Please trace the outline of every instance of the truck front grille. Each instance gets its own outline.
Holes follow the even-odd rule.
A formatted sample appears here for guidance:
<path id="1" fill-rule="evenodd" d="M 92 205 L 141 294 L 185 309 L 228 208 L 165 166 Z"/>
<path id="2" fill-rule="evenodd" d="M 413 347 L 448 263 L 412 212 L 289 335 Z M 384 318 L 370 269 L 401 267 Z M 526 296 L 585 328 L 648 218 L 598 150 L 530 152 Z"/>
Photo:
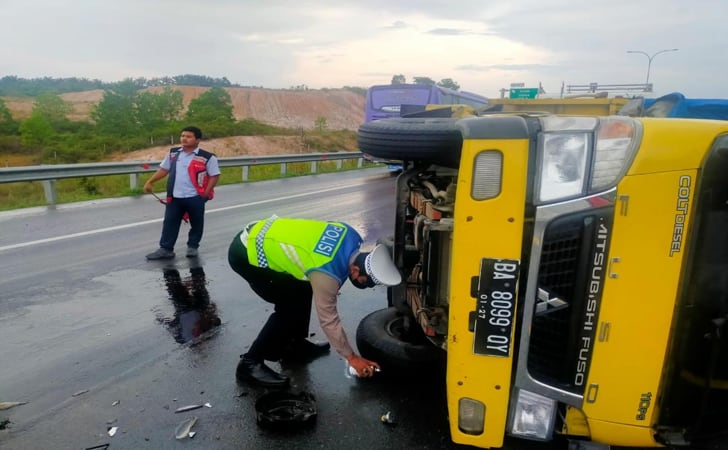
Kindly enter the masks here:
<path id="1" fill-rule="evenodd" d="M 587 318 L 589 297 L 587 293 L 588 283 L 594 272 L 595 251 L 607 252 L 607 242 L 602 230 L 611 228 L 613 208 L 609 207 L 589 210 L 560 217 L 550 223 L 544 234 L 538 273 L 538 299 L 532 321 L 528 355 L 528 371 L 535 380 L 578 395 L 583 394 L 583 382 L 587 372 L 592 347 L 586 348 L 581 344 L 585 332 L 593 331 L 591 326 L 586 326 L 591 319 L 596 324 L 596 312 Z M 605 240 L 600 245 L 600 236 Z M 600 276 L 605 272 L 599 269 Z"/>

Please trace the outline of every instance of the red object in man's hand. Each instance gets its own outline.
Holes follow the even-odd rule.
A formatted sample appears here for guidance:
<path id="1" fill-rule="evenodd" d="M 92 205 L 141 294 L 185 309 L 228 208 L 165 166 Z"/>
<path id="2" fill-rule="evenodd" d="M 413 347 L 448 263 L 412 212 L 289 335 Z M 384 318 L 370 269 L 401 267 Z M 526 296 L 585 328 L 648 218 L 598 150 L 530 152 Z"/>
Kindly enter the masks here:
<path id="1" fill-rule="evenodd" d="M 166 205 L 167 203 L 168 202 L 162 199 L 158 196 L 156 194 L 152 193 L 152 194 L 161 204 Z M 189 213 L 187 212 L 185 212 L 182 219 L 184 222 L 189 224 Z"/>

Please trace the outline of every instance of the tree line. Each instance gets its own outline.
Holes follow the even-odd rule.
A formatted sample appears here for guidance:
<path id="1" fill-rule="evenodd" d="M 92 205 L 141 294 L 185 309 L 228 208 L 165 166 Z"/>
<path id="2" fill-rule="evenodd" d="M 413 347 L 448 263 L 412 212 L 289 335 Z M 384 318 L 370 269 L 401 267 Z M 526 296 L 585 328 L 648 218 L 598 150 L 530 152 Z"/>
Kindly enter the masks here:
<path id="1" fill-rule="evenodd" d="M 59 94 L 100 89 L 116 90 L 122 85 L 132 84 L 138 89 L 144 89 L 149 87 L 183 85 L 188 86 L 217 87 L 243 87 L 238 84 L 231 83 L 226 77 L 214 78 L 202 75 L 184 74 L 185 75 L 169 76 L 147 79 L 142 77 L 138 78 L 130 78 L 117 82 L 106 82 L 96 79 L 79 78 L 75 77 L 63 78 L 46 77 L 26 79 L 11 75 L 0 78 L 0 96 L 29 96 L 34 97 L 46 93 L 54 93 Z"/>
<path id="2" fill-rule="evenodd" d="M 106 89 L 100 102 L 91 112 L 92 121 L 70 121 L 67 116 L 72 112 L 72 105 L 61 98 L 58 93 L 46 92 L 36 96 L 30 117 L 21 121 L 15 120 L 4 101 L 0 97 L 0 154 L 11 153 L 30 155 L 36 164 L 89 162 L 102 160 L 106 154 L 116 151 L 129 151 L 152 146 L 176 143 L 180 128 L 188 124 L 193 124 L 203 129 L 206 138 L 211 138 L 236 135 L 293 134 L 295 130 L 288 130 L 264 124 L 251 119 L 237 121 L 234 117 L 231 97 L 223 87 L 214 86 L 190 102 L 185 112 L 182 93 L 167 86 L 157 93 L 139 90 L 137 81 L 128 79 Z"/>
<path id="3" fill-rule="evenodd" d="M 235 120 L 233 113 L 232 99 L 224 87 L 243 87 L 232 83 L 228 79 L 189 74 L 151 79 L 139 78 L 110 83 L 82 78 L 45 78 L 26 79 L 10 76 L 0 77 L 0 96 L 33 96 L 34 104 L 30 117 L 24 120 L 15 120 L 5 102 L 0 97 L 0 154 L 17 154 L 30 156 L 34 164 L 91 162 L 102 160 L 110 153 L 118 151 L 131 151 L 152 146 L 176 144 L 179 131 L 184 125 L 193 124 L 203 129 L 207 138 L 242 135 L 299 134 L 300 130 L 284 129 L 261 123 L 253 119 Z M 72 111 L 72 105 L 61 98 L 60 94 L 95 89 L 104 89 L 102 101 L 91 112 L 91 121 L 72 121 L 67 118 Z M 182 93 L 171 88 L 177 85 L 187 85 L 209 87 L 207 91 L 191 101 L 185 112 Z M 416 84 L 438 85 L 458 91 L 459 85 L 449 78 L 436 82 L 428 77 L 413 77 Z M 325 118 L 320 116 L 313 125 L 317 131 L 327 130 Z M 346 86 L 342 88 L 364 96 L 366 88 Z M 406 78 L 402 74 L 393 76 L 392 84 L 406 83 Z M 144 91 L 150 87 L 163 87 L 159 92 Z M 304 85 L 291 88 L 296 90 L 309 89 Z"/>
<path id="4" fill-rule="evenodd" d="M 460 89 L 460 86 L 457 82 L 450 78 L 445 78 L 438 82 L 435 81 L 429 77 L 417 76 L 413 77 L 413 84 L 429 85 L 427 86 L 437 85 L 446 88 L 451 89 L 456 91 Z M 392 76 L 391 84 L 407 84 L 406 78 L 403 74 L 397 74 Z"/>
<path id="5" fill-rule="evenodd" d="M 142 77 L 138 78 L 128 78 L 122 81 L 114 82 L 105 82 L 97 79 L 79 78 L 75 77 L 61 78 L 46 77 L 27 79 L 11 75 L 0 78 L 0 96 L 11 97 L 34 97 L 46 93 L 53 93 L 60 94 L 100 89 L 107 90 L 114 90 L 131 83 L 139 90 L 151 87 L 177 86 L 232 87 L 264 88 L 260 86 L 245 86 L 235 83 L 231 83 L 226 77 L 216 78 L 202 75 L 184 74 L 185 75 L 169 76 L 147 79 Z M 345 86 L 341 89 L 347 90 L 364 95 L 367 88 L 352 86 Z M 309 90 L 306 84 L 290 86 L 289 90 Z"/>

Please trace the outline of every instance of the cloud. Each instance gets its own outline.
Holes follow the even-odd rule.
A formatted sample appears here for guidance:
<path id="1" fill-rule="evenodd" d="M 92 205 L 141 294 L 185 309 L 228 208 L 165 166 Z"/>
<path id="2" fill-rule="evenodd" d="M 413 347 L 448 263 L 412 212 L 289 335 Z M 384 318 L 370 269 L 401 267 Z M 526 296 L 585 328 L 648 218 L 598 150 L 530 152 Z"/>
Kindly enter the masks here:
<path id="1" fill-rule="evenodd" d="M 428 34 L 436 35 L 453 36 L 471 34 L 468 30 L 461 30 L 449 28 L 440 28 L 436 29 L 433 29 L 426 32 Z"/>
<path id="2" fill-rule="evenodd" d="M 498 64 L 494 65 L 463 65 L 455 67 L 458 70 L 465 71 L 486 72 L 495 70 L 512 71 L 532 71 L 543 70 L 550 66 L 543 64 Z"/>
<path id="3" fill-rule="evenodd" d="M 398 20 L 389 25 L 381 27 L 381 29 L 385 30 L 390 29 L 396 29 L 394 30 L 408 28 L 409 26 L 408 24 L 403 21 Z"/>
<path id="4" fill-rule="evenodd" d="M 25 77 L 75 76 L 113 81 L 129 77 L 150 77 L 192 73 L 227 78 L 236 83 L 276 88 L 304 84 L 315 88 L 388 83 L 394 74 L 454 79 L 465 90 L 491 95 L 513 82 L 552 85 L 566 83 L 640 83 L 646 78 L 647 56 L 625 53 L 629 50 L 641 50 L 651 54 L 665 48 L 680 48 L 677 52 L 659 55 L 651 62 L 650 80 L 659 92 L 681 91 L 691 96 L 725 96 L 724 82 L 714 74 L 727 72 L 728 60 L 716 50 L 728 46 L 728 34 L 723 32 L 728 3 L 709 0 L 693 0 L 688 4 L 681 0 L 595 0 L 588 2 L 568 0 L 501 2 L 485 0 L 460 0 L 457 5 L 440 1 L 342 0 L 328 4 L 312 0 L 268 0 L 264 2 L 241 2 L 237 0 L 210 0 L 203 6 L 189 0 L 126 1 L 114 3 L 85 0 L 28 0 L 3 4 L 4 27 L 0 28 L 0 40 L 13 44 L 0 47 L 3 73 Z"/>

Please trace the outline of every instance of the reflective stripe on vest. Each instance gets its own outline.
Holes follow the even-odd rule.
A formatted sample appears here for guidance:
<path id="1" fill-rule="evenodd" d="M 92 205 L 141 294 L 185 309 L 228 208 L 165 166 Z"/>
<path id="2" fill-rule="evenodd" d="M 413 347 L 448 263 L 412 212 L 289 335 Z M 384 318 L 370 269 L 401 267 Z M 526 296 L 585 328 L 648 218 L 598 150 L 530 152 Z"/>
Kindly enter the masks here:
<path id="1" fill-rule="evenodd" d="M 258 266 L 264 268 L 268 268 L 269 266 L 264 250 L 264 241 L 265 235 L 270 227 L 277 218 L 274 216 L 268 219 L 267 219 L 263 226 L 256 236 L 256 247 Z"/>

